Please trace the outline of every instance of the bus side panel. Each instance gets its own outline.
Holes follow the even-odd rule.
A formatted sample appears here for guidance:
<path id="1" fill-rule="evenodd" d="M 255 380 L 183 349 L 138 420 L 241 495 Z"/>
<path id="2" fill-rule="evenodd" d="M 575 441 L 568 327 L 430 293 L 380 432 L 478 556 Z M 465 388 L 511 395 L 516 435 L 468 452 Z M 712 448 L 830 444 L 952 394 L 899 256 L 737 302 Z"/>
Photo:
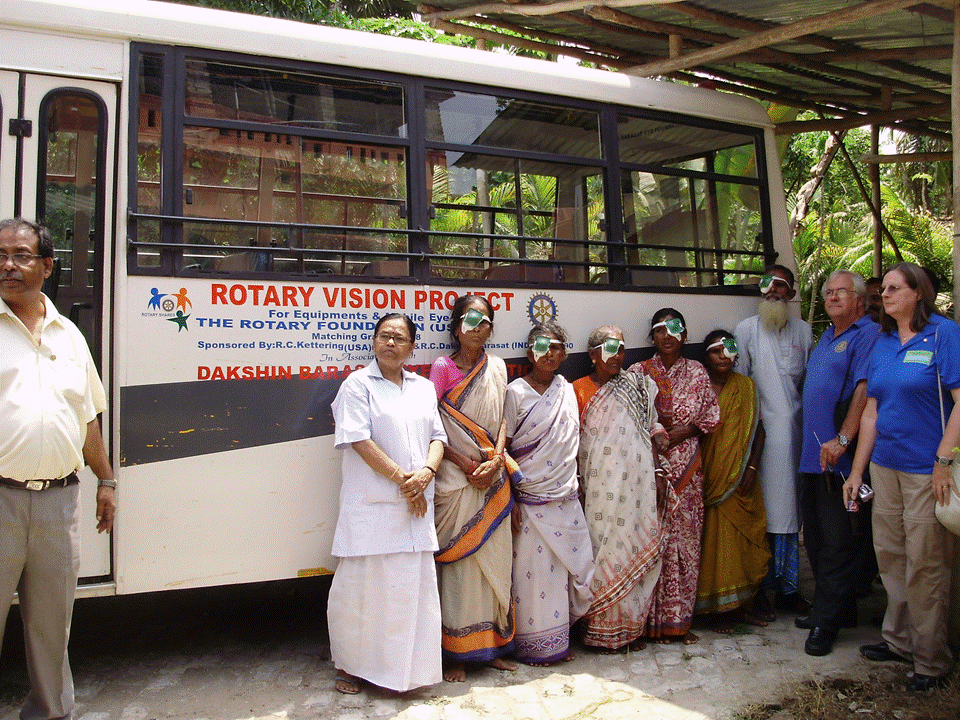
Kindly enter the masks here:
<path id="1" fill-rule="evenodd" d="M 94 80 L 109 80 L 114 81 L 122 79 L 126 60 L 124 54 L 125 43 L 120 41 L 110 41 L 46 33 L 30 32 L 4 28 L 0 33 L 0 67 L 44 74 L 74 76 Z"/>
<path id="2" fill-rule="evenodd" d="M 340 487 L 340 453 L 333 448 L 331 402 L 344 376 L 371 361 L 370 340 L 377 317 L 394 309 L 408 313 L 419 327 L 417 348 L 410 365 L 424 374 L 435 357 L 451 352 L 447 328 L 452 300 L 473 288 L 131 277 L 127 281 L 120 369 L 121 519 L 116 530 L 117 590 L 123 593 L 278 579 L 333 571 L 335 560 L 330 556 Z M 526 337 L 533 319 L 557 321 L 570 332 L 569 359 L 563 370 L 572 379 L 588 372 L 585 343 L 592 328 L 609 322 L 624 328 L 631 362 L 651 353 L 647 340 L 651 314 L 667 305 L 687 314 L 691 346 L 716 327 L 731 328 L 754 308 L 740 296 L 704 296 L 672 294 L 487 288 L 483 291 L 494 305 L 495 332 L 487 348 L 507 360 L 513 377 L 523 372 Z"/>

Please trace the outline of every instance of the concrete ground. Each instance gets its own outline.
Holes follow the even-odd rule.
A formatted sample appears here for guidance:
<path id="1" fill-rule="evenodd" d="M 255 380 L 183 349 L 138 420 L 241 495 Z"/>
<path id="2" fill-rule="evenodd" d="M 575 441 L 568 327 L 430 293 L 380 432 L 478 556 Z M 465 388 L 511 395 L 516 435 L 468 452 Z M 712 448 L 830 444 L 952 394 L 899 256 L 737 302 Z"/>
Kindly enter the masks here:
<path id="1" fill-rule="evenodd" d="M 333 669 L 326 640 L 324 605 L 328 580 L 320 579 L 77 601 L 71 651 L 77 690 L 76 720 L 157 720 L 175 718 L 212 720 L 322 718 L 353 720 L 396 718 L 407 720 L 470 720 L 483 717 L 571 720 L 639 717 L 651 720 L 730 718 L 743 705 L 776 700 L 798 680 L 863 674 L 870 665 L 858 655 L 858 645 L 878 640 L 879 632 L 869 621 L 883 610 L 880 586 L 861 606 L 861 627 L 843 631 L 832 654 L 817 659 L 801 650 L 807 633 L 793 627 L 794 615 L 784 614 L 766 628 L 739 628 L 735 635 L 723 636 L 703 628 L 699 645 L 654 645 L 628 655 L 600 655 L 580 648 L 574 661 L 547 668 L 521 667 L 513 673 L 482 668 L 468 674 L 467 683 L 445 683 L 399 696 L 366 686 L 359 696 L 344 696 L 333 690 Z M 0 720 L 15 720 L 27 684 L 18 614 L 13 611 L 0 660 Z"/>

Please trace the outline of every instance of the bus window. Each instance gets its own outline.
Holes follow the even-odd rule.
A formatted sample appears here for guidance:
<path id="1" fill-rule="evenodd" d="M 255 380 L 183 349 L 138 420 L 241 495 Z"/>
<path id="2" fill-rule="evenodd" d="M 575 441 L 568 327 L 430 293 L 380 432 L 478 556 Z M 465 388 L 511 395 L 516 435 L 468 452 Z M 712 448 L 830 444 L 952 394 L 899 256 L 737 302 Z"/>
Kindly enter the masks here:
<path id="1" fill-rule="evenodd" d="M 102 189 L 99 175 L 102 158 L 101 138 L 104 127 L 104 113 L 100 100 L 81 91 L 59 90 L 46 95 L 41 105 L 41 159 L 43 191 L 38 196 L 37 217 L 50 229 L 60 270 L 57 305 L 61 312 L 74 318 L 92 348 L 98 348 L 97 327 L 93 320 L 94 302 L 100 301 L 95 289 L 97 282 L 97 252 L 103 252 L 102 220 L 99 211 L 102 201 Z"/>
<path id="2" fill-rule="evenodd" d="M 606 277 L 606 248 L 600 244 L 603 193 L 599 115 L 597 111 L 508 97 L 430 88 L 426 92 L 427 173 L 428 193 L 433 207 L 430 242 L 434 278 L 586 283 Z M 462 146 L 455 150 L 429 147 L 438 144 Z"/>
<path id="3" fill-rule="evenodd" d="M 620 157 L 625 168 L 622 172 L 621 186 L 627 262 L 633 284 L 643 286 L 700 287 L 743 283 L 750 274 L 762 269 L 765 256 L 756 147 L 758 138 L 732 130 L 622 115 L 618 118 Z"/>
<path id="4" fill-rule="evenodd" d="M 138 126 L 136 176 L 136 207 L 139 214 L 158 215 L 162 213 L 161 163 L 161 142 L 164 118 L 163 109 L 163 56 L 151 53 L 144 53 L 139 56 L 139 77 Z M 161 239 L 161 229 L 158 221 L 142 219 L 136 223 L 137 240 L 158 243 Z M 161 253 L 155 248 L 143 248 L 135 256 L 136 265 L 140 267 L 158 267 L 161 261 Z"/>
<path id="5" fill-rule="evenodd" d="M 397 85 L 191 57 L 185 57 L 185 89 L 181 101 L 164 105 L 167 114 L 183 124 L 180 157 L 168 166 L 181 168 L 180 192 L 172 193 L 163 213 L 156 212 L 150 174 L 160 132 L 147 109 L 158 102 L 150 95 L 141 95 L 139 148 L 144 169 L 138 187 L 139 212 L 182 216 L 182 223 L 167 236 L 185 246 L 177 261 L 183 274 L 233 272 L 315 274 L 374 274 L 389 260 L 391 272 L 409 273 L 398 265 L 392 254 L 407 252 L 407 154 L 403 88 Z M 160 86 L 156 64 L 141 60 L 141 86 L 145 91 Z M 152 222 L 145 220 L 139 239 L 148 240 Z M 148 259 L 149 249 L 139 249 Z"/>

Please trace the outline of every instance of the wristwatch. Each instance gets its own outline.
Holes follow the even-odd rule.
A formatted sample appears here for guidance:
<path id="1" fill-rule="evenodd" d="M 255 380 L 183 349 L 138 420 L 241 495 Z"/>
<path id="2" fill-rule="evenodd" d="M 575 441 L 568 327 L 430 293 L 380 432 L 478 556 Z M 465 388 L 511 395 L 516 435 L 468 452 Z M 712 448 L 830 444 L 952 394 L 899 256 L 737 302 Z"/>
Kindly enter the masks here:
<path id="1" fill-rule="evenodd" d="M 947 467 L 951 466 L 955 459 L 942 456 L 936 456 L 936 463 L 942 466 Z"/>
<path id="2" fill-rule="evenodd" d="M 105 487 L 116 488 L 117 484 L 116 480 L 110 479 L 104 479 L 102 478 L 98 480 L 98 487 Z"/>
<path id="3" fill-rule="evenodd" d="M 845 448 L 850 444 L 850 439 L 846 436 L 840 433 L 837 434 L 837 439 L 840 445 Z"/>

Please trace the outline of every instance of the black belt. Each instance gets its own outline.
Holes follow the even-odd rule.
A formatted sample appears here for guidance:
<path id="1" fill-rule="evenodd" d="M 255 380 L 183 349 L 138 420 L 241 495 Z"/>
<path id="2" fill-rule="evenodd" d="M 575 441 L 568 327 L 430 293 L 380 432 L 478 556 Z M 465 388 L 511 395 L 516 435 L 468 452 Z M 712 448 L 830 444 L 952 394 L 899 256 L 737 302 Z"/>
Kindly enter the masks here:
<path id="1" fill-rule="evenodd" d="M 0 476 L 0 484 L 12 487 L 34 491 L 41 491 L 50 488 L 61 488 L 80 483 L 76 471 L 65 477 L 57 479 L 47 479 L 20 481 Z"/>

